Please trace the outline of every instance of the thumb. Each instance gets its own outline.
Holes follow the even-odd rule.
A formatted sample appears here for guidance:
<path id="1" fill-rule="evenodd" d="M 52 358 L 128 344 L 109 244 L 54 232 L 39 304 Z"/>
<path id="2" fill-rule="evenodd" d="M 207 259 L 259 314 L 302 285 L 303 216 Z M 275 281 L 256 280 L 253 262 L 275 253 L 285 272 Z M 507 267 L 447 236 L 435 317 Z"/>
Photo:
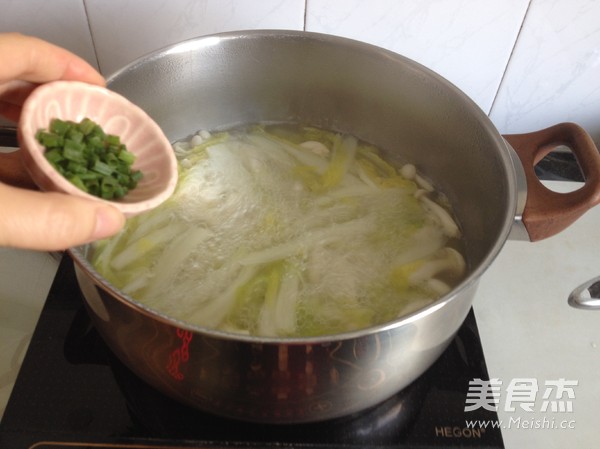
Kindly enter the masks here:
<path id="1" fill-rule="evenodd" d="M 50 251 L 61 250 L 110 236 L 116 233 L 123 227 L 125 219 L 121 212 L 109 205 L 91 200 L 87 200 L 59 193 L 31 191 L 0 184 L 0 246 L 10 246 L 19 248 Z"/>

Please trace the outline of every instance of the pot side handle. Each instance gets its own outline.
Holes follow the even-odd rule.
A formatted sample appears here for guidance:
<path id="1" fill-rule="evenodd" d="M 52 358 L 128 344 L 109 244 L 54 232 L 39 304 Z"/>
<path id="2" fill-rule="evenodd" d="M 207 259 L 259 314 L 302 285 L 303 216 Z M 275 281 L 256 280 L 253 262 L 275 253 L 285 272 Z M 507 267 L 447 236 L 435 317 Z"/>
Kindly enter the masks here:
<path id="1" fill-rule="evenodd" d="M 525 173 L 527 185 L 527 197 L 522 219 L 531 241 L 538 241 L 556 234 L 568 227 L 588 210 L 600 202 L 600 154 L 589 134 L 581 127 L 573 123 L 561 123 L 554 126 L 531 133 L 502 135 L 516 152 L 523 166 Z M 557 193 L 545 187 L 536 176 L 534 166 L 555 148 L 561 144 L 571 149 L 580 167 L 585 181 L 582 187 L 572 192 L 564 193 Z"/>
<path id="2" fill-rule="evenodd" d="M 32 190 L 39 190 L 33 181 L 23 163 L 21 157 L 21 150 L 16 149 L 18 145 L 16 128 L 10 127 L 4 127 L 0 126 L 0 146 L 9 148 L 14 147 L 15 151 L 6 152 L 0 151 L 0 182 L 16 187 L 24 188 Z"/>

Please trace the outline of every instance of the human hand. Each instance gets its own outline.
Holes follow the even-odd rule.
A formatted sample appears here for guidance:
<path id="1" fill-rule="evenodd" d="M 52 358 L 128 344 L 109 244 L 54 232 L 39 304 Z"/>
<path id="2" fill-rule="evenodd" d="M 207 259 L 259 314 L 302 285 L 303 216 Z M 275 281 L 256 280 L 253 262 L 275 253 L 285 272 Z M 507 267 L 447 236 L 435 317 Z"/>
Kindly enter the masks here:
<path id="1" fill-rule="evenodd" d="M 8 246 L 40 250 L 60 250 L 109 236 L 119 231 L 124 224 L 125 218 L 116 208 L 96 201 L 82 199 L 59 193 L 46 193 L 18 188 L 0 183 L 0 246 Z M 11 120 L 17 121 L 24 101 L 32 90 L 41 83 L 57 80 L 75 80 L 101 85 L 105 84 L 104 78 L 84 60 L 66 50 L 36 38 L 14 33 L 0 34 L 0 114 Z"/>

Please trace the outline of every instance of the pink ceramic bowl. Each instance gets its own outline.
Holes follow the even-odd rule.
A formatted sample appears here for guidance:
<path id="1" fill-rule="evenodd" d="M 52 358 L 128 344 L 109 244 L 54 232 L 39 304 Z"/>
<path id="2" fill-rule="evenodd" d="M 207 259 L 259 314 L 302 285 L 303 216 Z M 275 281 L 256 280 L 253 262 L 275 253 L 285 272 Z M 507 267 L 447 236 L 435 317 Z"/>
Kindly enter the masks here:
<path id="1" fill-rule="evenodd" d="M 105 88 L 80 82 L 66 81 L 57 81 L 42 85 L 34 90 L 24 103 L 19 123 L 18 136 L 25 165 L 33 180 L 41 190 L 61 192 L 108 203 L 118 208 L 127 216 L 132 216 L 156 207 L 167 199 L 174 191 L 177 181 L 177 164 L 174 152 L 170 143 L 157 124 L 141 109 L 120 95 Z M 87 194 L 72 184 L 54 169 L 44 156 L 44 147 L 37 142 L 35 135 L 39 129 L 47 129 L 52 118 L 78 122 L 87 117 L 100 125 L 106 133 L 119 136 L 122 143 L 137 157 L 132 168 L 141 171 L 143 175 L 136 188 L 131 190 L 126 196 L 119 200 L 109 201 Z"/>

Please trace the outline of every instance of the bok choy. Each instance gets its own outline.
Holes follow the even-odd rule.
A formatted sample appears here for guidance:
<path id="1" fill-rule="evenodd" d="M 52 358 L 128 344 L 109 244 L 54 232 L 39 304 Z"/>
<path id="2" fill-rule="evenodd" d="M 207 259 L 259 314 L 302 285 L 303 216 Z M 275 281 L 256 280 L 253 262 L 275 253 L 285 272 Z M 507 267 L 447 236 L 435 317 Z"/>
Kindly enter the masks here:
<path id="1" fill-rule="evenodd" d="M 168 316 L 200 326 L 231 332 L 272 337 L 302 337 L 346 332 L 393 320 L 429 304 L 450 291 L 463 277 L 467 267 L 460 250 L 460 230 L 443 196 L 410 164 L 396 168 L 380 150 L 352 136 L 300 125 L 260 125 L 216 133 L 201 131 L 190 139 L 173 144 L 179 163 L 179 183 L 173 196 L 159 208 L 130 219 L 121 234 L 95 244 L 92 263 L 104 277 L 135 299 Z"/>

